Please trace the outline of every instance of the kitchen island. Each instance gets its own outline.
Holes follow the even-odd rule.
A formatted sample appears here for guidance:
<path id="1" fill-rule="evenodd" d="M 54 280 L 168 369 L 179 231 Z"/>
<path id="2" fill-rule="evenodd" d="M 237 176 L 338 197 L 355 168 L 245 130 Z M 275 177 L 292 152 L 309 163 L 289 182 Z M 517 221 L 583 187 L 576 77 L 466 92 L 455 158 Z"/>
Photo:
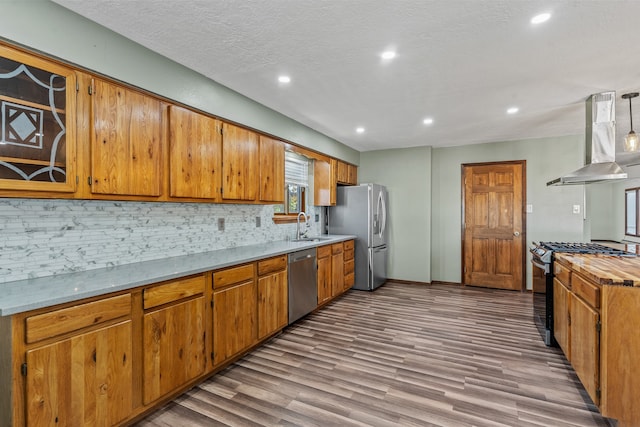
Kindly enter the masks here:
<path id="1" fill-rule="evenodd" d="M 618 427 L 640 425 L 640 372 L 637 361 L 640 350 L 640 258 L 611 256 L 594 254 L 575 254 L 559 253 L 555 255 L 554 273 L 554 335 L 565 355 L 570 362 L 591 398 L 604 416 L 618 421 Z"/>
<path id="2" fill-rule="evenodd" d="M 279 241 L 54 276 L 0 284 L 0 371 L 6 373 L 0 379 L 0 426 L 79 425 L 109 426 L 127 424 L 222 369 L 282 330 L 287 324 L 287 254 L 305 249 L 330 250 L 333 268 L 323 269 L 323 280 L 318 280 L 318 309 L 353 286 L 353 236 L 325 236 L 298 241 Z"/>

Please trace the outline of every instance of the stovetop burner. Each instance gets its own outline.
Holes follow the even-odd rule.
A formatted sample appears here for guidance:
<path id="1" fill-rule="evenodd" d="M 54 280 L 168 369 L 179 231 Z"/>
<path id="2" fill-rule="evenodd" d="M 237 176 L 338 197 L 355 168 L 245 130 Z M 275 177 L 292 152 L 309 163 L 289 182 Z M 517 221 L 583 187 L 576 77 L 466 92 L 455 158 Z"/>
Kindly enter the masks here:
<path id="1" fill-rule="evenodd" d="M 553 242 L 540 242 L 540 246 L 545 248 L 554 252 L 588 254 L 599 254 L 623 256 L 635 256 L 637 255 L 626 251 L 609 247 L 596 243 Z"/>

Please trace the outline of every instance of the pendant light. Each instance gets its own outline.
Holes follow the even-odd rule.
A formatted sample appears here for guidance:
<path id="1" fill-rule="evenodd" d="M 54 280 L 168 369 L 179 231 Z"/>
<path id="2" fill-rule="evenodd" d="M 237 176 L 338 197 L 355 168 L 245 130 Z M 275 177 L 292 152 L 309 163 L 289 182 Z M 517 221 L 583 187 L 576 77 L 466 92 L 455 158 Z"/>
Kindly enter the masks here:
<path id="1" fill-rule="evenodd" d="M 631 99 L 638 96 L 639 94 L 637 91 L 632 93 L 627 93 L 622 95 L 622 99 L 629 99 L 630 119 L 630 132 L 626 136 L 624 142 L 624 150 L 627 152 L 633 152 L 637 151 L 640 147 L 640 143 L 638 135 L 633 131 L 632 109 L 631 106 Z"/>

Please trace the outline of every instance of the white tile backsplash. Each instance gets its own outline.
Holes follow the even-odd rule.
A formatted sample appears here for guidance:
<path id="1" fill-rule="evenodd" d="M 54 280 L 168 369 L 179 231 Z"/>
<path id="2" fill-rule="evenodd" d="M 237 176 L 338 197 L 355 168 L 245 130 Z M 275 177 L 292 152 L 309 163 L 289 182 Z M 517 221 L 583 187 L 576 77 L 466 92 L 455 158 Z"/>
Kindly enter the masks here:
<path id="1" fill-rule="evenodd" d="M 290 238 L 295 234 L 296 224 L 273 224 L 273 205 L 240 205 L 191 203 L 93 201 L 77 200 L 0 199 L 0 283 L 16 280 L 53 275 L 174 256 L 183 255 Z M 320 208 L 309 207 L 307 214 L 311 215 L 310 235 L 320 234 L 320 223 L 314 223 L 315 213 L 320 214 Z M 225 217 L 225 231 L 218 231 L 217 221 L 219 217 Z M 256 227 L 256 216 L 261 216 L 261 227 Z"/>

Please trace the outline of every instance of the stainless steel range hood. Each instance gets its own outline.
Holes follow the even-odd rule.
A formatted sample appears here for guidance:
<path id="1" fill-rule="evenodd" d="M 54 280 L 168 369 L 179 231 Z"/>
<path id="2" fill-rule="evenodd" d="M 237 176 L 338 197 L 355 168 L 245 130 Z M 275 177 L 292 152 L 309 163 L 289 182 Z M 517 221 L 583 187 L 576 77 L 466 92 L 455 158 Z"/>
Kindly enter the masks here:
<path id="1" fill-rule="evenodd" d="M 615 162 L 615 91 L 593 94 L 586 101 L 586 163 L 584 167 L 548 182 L 546 186 L 557 185 L 570 185 L 585 184 L 626 179 L 628 174 Z"/>

